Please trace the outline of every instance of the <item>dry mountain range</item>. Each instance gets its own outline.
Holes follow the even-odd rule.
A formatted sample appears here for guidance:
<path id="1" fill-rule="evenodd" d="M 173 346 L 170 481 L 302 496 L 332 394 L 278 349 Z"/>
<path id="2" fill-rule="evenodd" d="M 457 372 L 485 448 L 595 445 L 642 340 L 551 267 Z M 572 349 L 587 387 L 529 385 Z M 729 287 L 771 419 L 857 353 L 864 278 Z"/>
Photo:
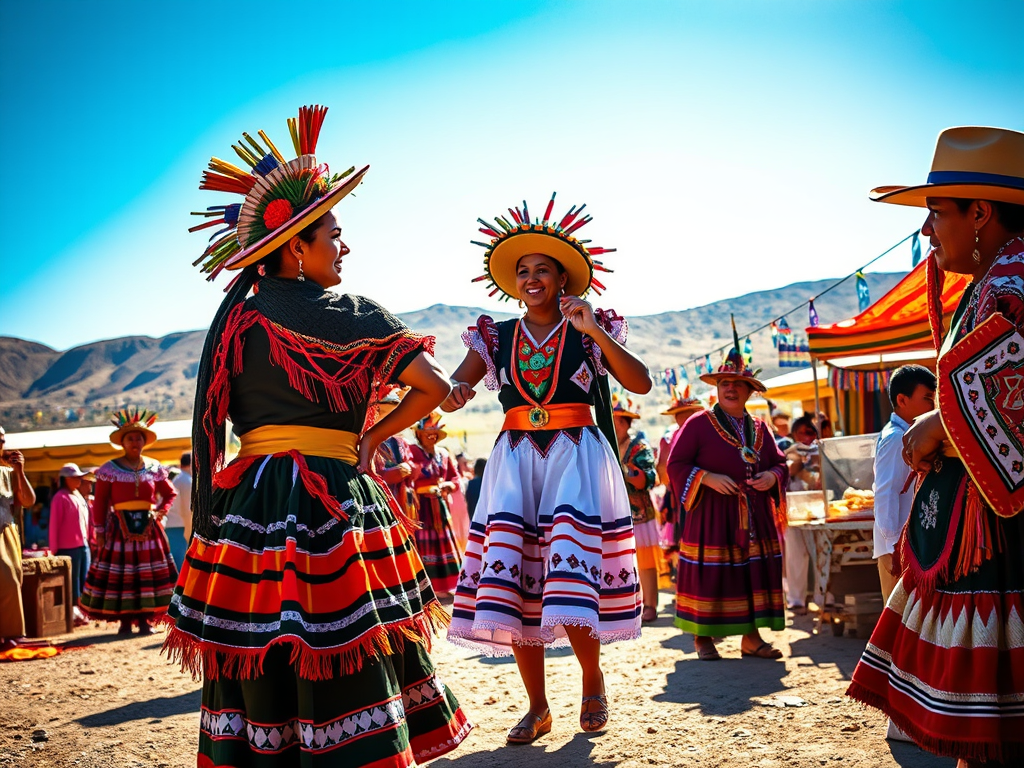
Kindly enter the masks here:
<path id="1" fill-rule="evenodd" d="M 158 409 L 164 418 L 186 418 L 191 414 L 197 368 L 205 331 L 174 333 L 159 339 L 134 335 L 87 344 L 61 352 L 39 343 L 0 336 L 0 422 L 10 431 L 103 423 L 111 409 L 127 404 Z M 834 281 L 805 282 L 725 300 L 687 310 L 630 318 L 630 345 L 655 371 L 675 366 L 729 342 L 731 335 L 729 316 L 734 313 L 740 333 L 759 326 L 817 294 Z M 464 352 L 459 336 L 483 310 L 441 304 L 399 316 L 414 330 L 438 337 L 437 356 L 445 367 L 453 371 Z M 852 279 L 815 302 L 823 325 L 850 317 L 857 312 L 857 298 Z M 768 330 L 753 336 L 755 366 L 763 367 L 765 377 L 781 372 Z M 867 275 L 871 296 L 879 298 L 904 276 L 900 273 L 879 273 Z M 787 317 L 793 329 L 802 330 L 807 323 L 807 308 L 802 308 Z M 496 320 L 511 316 L 492 313 Z M 664 400 L 664 388 L 654 398 Z M 711 356 L 717 366 L 720 354 Z"/>

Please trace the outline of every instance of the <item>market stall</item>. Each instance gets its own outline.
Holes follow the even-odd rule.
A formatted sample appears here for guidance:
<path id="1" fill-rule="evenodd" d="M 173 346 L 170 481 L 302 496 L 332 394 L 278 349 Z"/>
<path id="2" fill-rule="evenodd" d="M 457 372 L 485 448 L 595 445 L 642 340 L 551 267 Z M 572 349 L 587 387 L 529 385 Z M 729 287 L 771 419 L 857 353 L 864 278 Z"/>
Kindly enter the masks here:
<path id="1" fill-rule="evenodd" d="M 918 363 L 935 370 L 935 349 L 928 316 L 926 273 L 927 262 L 923 261 L 885 295 L 855 317 L 827 326 L 806 328 L 812 360 L 827 363 L 828 369 L 827 382 L 835 394 L 839 415 L 838 427 L 847 435 L 880 431 L 891 414 L 886 392 L 890 372 L 903 364 Z M 948 325 L 967 280 L 964 275 L 948 275 L 941 293 L 944 325 Z"/>

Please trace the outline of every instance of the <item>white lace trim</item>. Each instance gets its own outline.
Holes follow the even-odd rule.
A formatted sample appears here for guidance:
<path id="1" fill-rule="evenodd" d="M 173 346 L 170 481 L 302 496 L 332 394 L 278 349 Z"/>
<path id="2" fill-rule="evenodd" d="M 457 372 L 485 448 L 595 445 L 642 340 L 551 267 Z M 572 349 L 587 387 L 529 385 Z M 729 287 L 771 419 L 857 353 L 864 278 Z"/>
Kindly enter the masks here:
<path id="1" fill-rule="evenodd" d="M 137 477 L 140 482 L 156 482 L 169 479 L 168 470 L 158 461 L 144 457 L 144 468 L 137 473 L 121 468 L 112 461 L 108 461 L 95 472 L 97 479 L 112 482 L 134 483 Z"/>
<path id="2" fill-rule="evenodd" d="M 611 328 L 608 332 L 611 337 L 620 344 L 625 346 L 628 336 L 628 322 L 624 317 L 610 321 Z M 608 371 L 603 364 L 601 348 L 595 342 L 593 345 L 593 358 L 598 375 L 608 375 Z"/>
<path id="3" fill-rule="evenodd" d="M 498 391 L 500 387 L 495 363 L 479 330 L 475 328 L 471 328 L 462 333 L 462 340 L 466 348 L 477 352 L 484 362 L 487 370 L 483 383 L 486 388 L 491 391 Z"/>

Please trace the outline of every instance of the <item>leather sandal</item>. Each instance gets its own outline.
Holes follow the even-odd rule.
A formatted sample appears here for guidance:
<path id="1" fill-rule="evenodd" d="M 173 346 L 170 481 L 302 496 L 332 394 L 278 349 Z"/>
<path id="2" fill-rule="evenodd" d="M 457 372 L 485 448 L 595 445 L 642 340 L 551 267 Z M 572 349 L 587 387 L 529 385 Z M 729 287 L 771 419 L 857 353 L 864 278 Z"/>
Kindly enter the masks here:
<path id="1" fill-rule="evenodd" d="M 755 657 L 764 659 L 775 660 L 782 658 L 782 651 L 776 648 L 767 642 L 762 642 L 755 651 L 749 652 L 741 649 L 741 656 L 746 657 Z"/>
<path id="2" fill-rule="evenodd" d="M 606 726 L 609 719 L 609 711 L 605 694 L 595 696 L 582 697 L 581 707 L 580 724 L 583 731 L 588 732 L 597 732 L 603 730 Z M 588 708 L 588 704 L 594 702 L 597 706 L 593 709 Z"/>
<path id="3" fill-rule="evenodd" d="M 702 661 L 710 661 L 721 660 L 722 656 L 718 651 L 713 642 L 707 644 L 698 646 L 696 650 L 698 659 Z"/>
<path id="4" fill-rule="evenodd" d="M 528 744 L 533 742 L 541 736 L 550 732 L 552 728 L 552 717 L 549 709 L 544 716 L 540 717 L 530 711 L 507 733 L 507 744 Z"/>

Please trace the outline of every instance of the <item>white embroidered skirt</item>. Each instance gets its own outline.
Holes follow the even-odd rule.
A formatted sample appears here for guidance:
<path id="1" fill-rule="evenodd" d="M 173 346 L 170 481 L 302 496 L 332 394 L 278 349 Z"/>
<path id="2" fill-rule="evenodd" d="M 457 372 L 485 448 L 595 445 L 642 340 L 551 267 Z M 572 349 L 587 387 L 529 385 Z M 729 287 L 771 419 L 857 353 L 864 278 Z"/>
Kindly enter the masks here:
<path id="1" fill-rule="evenodd" d="M 640 637 L 640 600 L 630 508 L 620 468 L 608 443 L 595 428 L 585 428 L 576 442 L 571 433 L 558 434 L 544 454 L 526 436 L 515 445 L 506 432 L 499 438 L 487 464 L 455 596 L 448 640 L 491 656 L 511 655 L 513 643 L 556 647 L 568 644 L 564 625 L 586 626 L 603 644 Z"/>

